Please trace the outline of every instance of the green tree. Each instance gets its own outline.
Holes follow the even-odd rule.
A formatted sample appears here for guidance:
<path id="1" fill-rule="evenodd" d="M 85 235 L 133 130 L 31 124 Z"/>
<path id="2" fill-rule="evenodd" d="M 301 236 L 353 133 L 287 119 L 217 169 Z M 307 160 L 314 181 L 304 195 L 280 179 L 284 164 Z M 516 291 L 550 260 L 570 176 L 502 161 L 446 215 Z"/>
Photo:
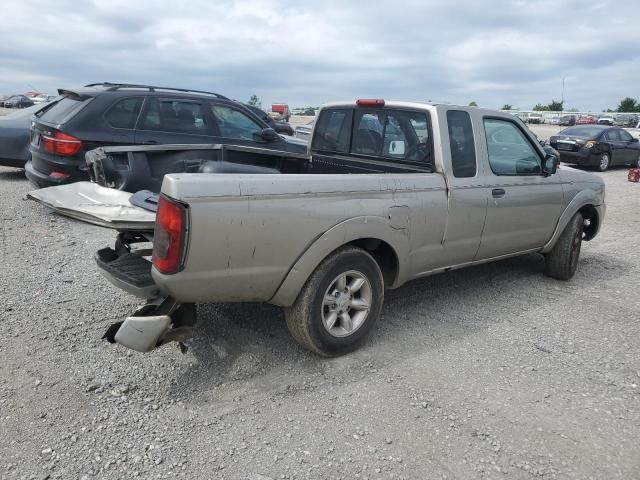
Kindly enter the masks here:
<path id="1" fill-rule="evenodd" d="M 637 100 L 630 97 L 625 97 L 620 103 L 617 108 L 617 112 L 636 112 L 640 111 L 640 104 Z"/>
<path id="2" fill-rule="evenodd" d="M 533 108 L 534 111 L 563 111 L 563 101 L 557 102 L 559 101 L 553 100 L 552 100 L 550 104 L 546 105 L 544 105 L 540 103 L 536 104 Z"/>
<path id="3" fill-rule="evenodd" d="M 561 101 L 559 102 L 555 100 L 552 100 L 550 104 L 548 106 L 548 110 L 551 111 L 562 111 L 563 109 L 563 103 L 565 102 Z"/>
<path id="4" fill-rule="evenodd" d="M 249 105 L 259 107 L 257 108 L 261 108 L 262 104 L 262 103 L 259 97 L 255 94 L 252 94 L 248 102 Z"/>
<path id="5" fill-rule="evenodd" d="M 508 104 L 504 104 L 502 108 L 500 109 L 503 110 L 512 110 L 512 105 Z"/>
<path id="6" fill-rule="evenodd" d="M 476 107 L 478 107 L 478 105 L 475 101 L 471 101 L 469 104 L 469 106 Z"/>

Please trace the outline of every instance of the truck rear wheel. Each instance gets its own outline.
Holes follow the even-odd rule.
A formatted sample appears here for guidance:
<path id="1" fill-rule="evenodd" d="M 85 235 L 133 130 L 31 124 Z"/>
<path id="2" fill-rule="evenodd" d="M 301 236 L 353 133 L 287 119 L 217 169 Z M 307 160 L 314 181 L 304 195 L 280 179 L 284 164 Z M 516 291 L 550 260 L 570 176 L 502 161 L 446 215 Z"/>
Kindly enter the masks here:
<path id="1" fill-rule="evenodd" d="M 294 304 L 284 311 L 288 329 L 299 344 L 317 354 L 329 357 L 344 354 L 356 348 L 364 342 L 381 314 L 384 295 L 383 275 L 377 263 L 370 254 L 359 248 L 350 246 L 339 249 L 324 260 L 315 270 L 304 286 Z"/>
<path id="2" fill-rule="evenodd" d="M 584 221 L 581 214 L 577 213 L 570 221 L 561 235 L 553 248 L 545 257 L 545 268 L 544 272 L 547 276 L 561 280 L 568 280 L 573 277 L 577 269 L 584 229 Z"/>

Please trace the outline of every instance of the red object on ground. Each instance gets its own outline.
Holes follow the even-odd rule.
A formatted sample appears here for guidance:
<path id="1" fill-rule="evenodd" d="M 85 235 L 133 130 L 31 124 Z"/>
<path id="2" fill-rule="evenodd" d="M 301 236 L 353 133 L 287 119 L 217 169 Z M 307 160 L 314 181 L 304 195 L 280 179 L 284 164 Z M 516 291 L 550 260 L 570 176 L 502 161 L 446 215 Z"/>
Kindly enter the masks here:
<path id="1" fill-rule="evenodd" d="M 640 181 L 640 168 L 633 168 L 629 170 L 628 175 L 628 180 L 631 182 L 639 183 Z"/>

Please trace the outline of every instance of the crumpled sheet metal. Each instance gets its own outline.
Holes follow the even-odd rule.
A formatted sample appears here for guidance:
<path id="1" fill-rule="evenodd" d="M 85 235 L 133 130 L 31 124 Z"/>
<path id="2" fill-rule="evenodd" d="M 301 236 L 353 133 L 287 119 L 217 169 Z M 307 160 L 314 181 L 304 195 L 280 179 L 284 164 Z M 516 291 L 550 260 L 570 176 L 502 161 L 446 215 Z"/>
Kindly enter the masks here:
<path id="1" fill-rule="evenodd" d="M 132 205 L 129 201 L 131 193 L 101 186 L 91 182 L 77 182 L 71 184 L 49 187 L 29 192 L 27 197 L 47 206 L 62 215 L 100 226 L 120 230 L 154 230 L 156 213 Z"/>

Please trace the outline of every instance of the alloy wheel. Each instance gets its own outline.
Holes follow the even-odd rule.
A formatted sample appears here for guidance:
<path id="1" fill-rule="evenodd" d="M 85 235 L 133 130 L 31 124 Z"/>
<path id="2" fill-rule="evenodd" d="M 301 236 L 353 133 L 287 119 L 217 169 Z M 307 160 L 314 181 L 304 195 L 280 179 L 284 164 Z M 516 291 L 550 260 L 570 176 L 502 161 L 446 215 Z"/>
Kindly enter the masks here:
<path id="1" fill-rule="evenodd" d="M 330 335 L 337 337 L 345 337 L 351 335 L 364 324 L 368 316 L 373 297 L 371 285 L 365 274 L 352 270 L 341 274 L 332 281 L 327 289 L 323 298 L 322 309 L 322 319 L 324 327 Z"/>

